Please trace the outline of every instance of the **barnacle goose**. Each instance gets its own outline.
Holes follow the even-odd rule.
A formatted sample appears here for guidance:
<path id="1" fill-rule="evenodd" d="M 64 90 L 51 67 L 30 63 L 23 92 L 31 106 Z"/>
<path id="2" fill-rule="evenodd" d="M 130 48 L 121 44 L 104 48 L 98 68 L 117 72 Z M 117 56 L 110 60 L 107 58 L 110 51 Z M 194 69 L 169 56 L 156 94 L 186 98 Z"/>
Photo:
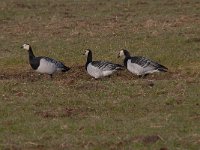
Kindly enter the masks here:
<path id="1" fill-rule="evenodd" d="M 41 73 L 45 73 L 49 75 L 50 75 L 51 79 L 53 74 L 54 73 L 57 71 L 60 71 L 65 72 L 69 70 L 70 68 L 65 66 L 62 62 L 54 60 L 54 59 L 47 57 L 39 56 L 41 57 L 36 57 L 33 52 L 31 46 L 28 44 L 23 44 L 21 48 L 26 49 L 24 50 L 28 50 L 29 58 L 29 64 L 31 65 L 32 69 L 36 71 L 37 72 Z"/>
<path id="2" fill-rule="evenodd" d="M 88 50 L 85 50 L 85 54 L 83 54 L 87 56 L 87 60 L 85 66 L 85 70 L 86 68 L 87 73 L 96 79 L 106 76 L 108 76 L 114 73 L 115 71 L 120 70 L 124 67 L 123 66 L 109 62 L 105 61 L 92 61 L 92 51 L 90 49 L 86 49 Z"/>
<path id="3" fill-rule="evenodd" d="M 167 72 L 168 68 L 162 65 L 147 58 L 140 56 L 135 56 L 131 57 L 129 52 L 126 50 L 123 49 L 119 52 L 118 57 L 122 57 L 122 56 L 126 57 L 124 59 L 124 65 L 130 72 L 139 76 L 140 77 L 144 77 L 149 74 L 156 72 Z"/>

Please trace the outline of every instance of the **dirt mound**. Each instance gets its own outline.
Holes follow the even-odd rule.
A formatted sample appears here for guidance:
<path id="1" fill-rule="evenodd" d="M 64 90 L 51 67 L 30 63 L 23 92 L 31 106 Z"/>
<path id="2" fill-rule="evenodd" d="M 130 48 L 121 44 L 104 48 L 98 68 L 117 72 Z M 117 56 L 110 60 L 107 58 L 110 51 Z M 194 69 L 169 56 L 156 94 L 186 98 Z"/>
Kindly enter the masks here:
<path id="1" fill-rule="evenodd" d="M 74 117 L 79 117 L 77 116 L 82 117 L 87 116 L 88 112 L 94 111 L 94 109 L 92 108 L 77 108 L 79 107 L 75 108 L 71 108 L 67 107 L 66 108 L 54 109 L 45 110 L 36 112 L 35 114 L 44 118 L 56 118 L 71 117 L 71 118 Z"/>
<path id="2" fill-rule="evenodd" d="M 4 71 L 0 73 L 0 80 L 17 80 L 29 82 L 33 82 L 41 80 L 51 80 L 59 82 L 63 82 L 69 84 L 74 83 L 79 80 L 91 80 L 92 78 L 93 77 L 89 76 L 85 70 L 84 66 L 72 66 L 70 71 L 69 71 L 65 73 L 57 73 L 53 75 L 53 79 L 51 79 L 48 75 L 44 74 L 39 74 L 32 70 L 31 69 L 27 70 L 20 70 Z M 189 80 L 191 79 L 189 78 L 199 76 L 199 74 L 197 73 L 185 73 L 178 70 L 176 72 L 158 73 L 151 74 L 144 78 L 138 78 L 140 77 L 134 75 L 125 69 L 126 70 L 119 71 L 108 77 L 106 78 L 110 78 L 114 80 L 123 80 L 121 81 L 136 80 L 140 79 L 143 80 L 147 79 L 150 80 L 170 80 L 185 79 L 189 81 L 187 82 L 194 82 Z M 85 88 L 89 88 L 91 87 L 87 87 Z M 97 79 L 100 80 L 102 79 Z"/>

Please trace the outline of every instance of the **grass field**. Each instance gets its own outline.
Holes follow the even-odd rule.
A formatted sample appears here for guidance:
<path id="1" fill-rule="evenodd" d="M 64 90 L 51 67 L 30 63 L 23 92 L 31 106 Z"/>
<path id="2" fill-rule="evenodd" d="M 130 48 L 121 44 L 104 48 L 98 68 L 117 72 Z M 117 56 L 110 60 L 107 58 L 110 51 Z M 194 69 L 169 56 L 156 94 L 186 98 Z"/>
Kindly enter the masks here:
<path id="1" fill-rule="evenodd" d="M 121 150 L 126 149 L 134 150 L 138 149 L 143 150 L 147 149 L 158 150 L 196 150 L 200 148 L 200 21 L 200 0 L 151 0 L 147 1 L 133 0 L 125 0 L 121 1 L 113 0 L 70 0 L 0 0 L 0 149 L 67 149 L 72 150 L 83 149 L 100 150 L 104 149 Z M 162 63 L 169 68 L 169 72 L 151 75 L 144 79 L 139 79 L 125 70 L 108 78 L 100 80 L 93 80 L 84 70 L 85 58 L 82 54 L 86 48 L 92 48 L 95 60 L 107 60 L 118 63 L 122 63 L 122 59 L 117 59 L 117 54 L 121 48 L 126 48 L 134 55 L 142 55 Z M 31 69 L 28 63 L 28 56 L 27 51 L 20 48 L 23 43 L 30 43 L 35 54 L 41 56 L 48 56 L 62 61 L 68 66 L 73 68 L 65 74 L 57 73 L 52 81 L 47 75 L 39 75 Z"/>

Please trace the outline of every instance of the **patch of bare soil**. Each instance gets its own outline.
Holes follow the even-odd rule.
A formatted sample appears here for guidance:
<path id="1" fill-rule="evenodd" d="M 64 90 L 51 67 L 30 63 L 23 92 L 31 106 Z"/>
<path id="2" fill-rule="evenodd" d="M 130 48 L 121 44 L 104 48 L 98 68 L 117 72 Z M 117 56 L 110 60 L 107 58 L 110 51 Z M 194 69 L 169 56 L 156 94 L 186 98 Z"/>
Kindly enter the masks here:
<path id="1" fill-rule="evenodd" d="M 45 147 L 45 145 L 34 142 L 26 142 L 25 145 L 26 143 L 27 147 L 32 148 L 36 148 L 38 150 L 43 150 Z"/>
<path id="2" fill-rule="evenodd" d="M 153 144 L 160 140 L 164 140 L 158 135 L 149 135 L 145 136 L 141 135 L 139 136 L 135 136 L 128 139 L 120 140 L 119 142 L 115 143 L 103 143 L 107 146 L 114 150 L 115 149 L 119 149 L 121 147 L 125 147 L 123 146 L 128 144 L 135 143 L 143 143 L 145 145 Z M 165 150 L 167 150 L 166 148 Z"/>
<path id="3" fill-rule="evenodd" d="M 200 114 L 196 113 L 192 115 L 191 115 L 190 119 L 193 120 L 200 121 Z M 196 103 L 196 106 L 199 106 L 199 103 Z"/>
<path id="4" fill-rule="evenodd" d="M 197 38 L 191 38 L 186 40 L 187 43 L 200 43 L 200 36 L 199 38 L 195 37 Z"/>
<path id="5" fill-rule="evenodd" d="M 52 79 L 54 80 L 58 83 L 60 84 L 71 85 L 75 84 L 77 81 L 82 80 L 90 80 L 91 78 L 87 73 L 85 70 L 84 66 L 71 66 L 71 68 L 68 72 L 64 73 L 55 74 L 55 78 Z"/>
<path id="6" fill-rule="evenodd" d="M 94 80 L 91 76 L 89 76 L 85 70 L 84 66 L 73 66 L 70 68 L 72 69 L 65 73 L 57 73 L 53 75 L 53 79 L 51 79 L 49 75 L 43 74 L 39 74 L 33 70 L 29 69 L 26 71 L 23 70 L 19 71 L 4 71 L 0 73 L 0 80 L 18 80 L 21 82 L 33 82 L 47 80 L 51 80 L 55 82 L 60 84 L 71 85 L 75 84 L 78 80 L 83 80 L 87 81 Z M 193 83 L 200 82 L 195 80 L 198 76 L 199 78 L 199 73 L 185 73 L 180 71 L 182 70 L 177 70 L 176 72 L 158 73 L 151 74 L 147 76 L 144 78 L 138 78 L 140 77 L 134 75 L 125 69 L 126 70 L 119 71 L 115 73 L 109 77 L 104 77 L 106 78 L 118 81 L 119 80 L 123 81 L 136 80 L 153 80 L 151 81 L 158 80 L 172 80 L 185 79 L 186 81 L 187 82 L 192 84 Z M 97 83 L 103 79 L 97 79 L 97 81 L 94 81 L 95 84 L 90 84 L 80 85 L 75 88 L 79 89 L 83 89 L 83 88 L 87 90 L 94 89 L 105 89 L 105 87 L 101 87 L 103 86 Z M 152 87 L 155 85 L 151 82 L 147 82 L 148 86 Z"/>
<path id="7" fill-rule="evenodd" d="M 68 107 L 64 108 L 55 110 L 53 109 L 41 111 L 35 113 L 35 114 L 44 118 L 56 118 L 71 117 L 71 118 L 74 117 L 80 117 L 82 118 L 87 116 L 88 112 L 94 111 L 94 109 L 89 107 L 87 108 L 71 108 Z"/>
<path id="8" fill-rule="evenodd" d="M 159 140 L 161 140 L 161 137 L 157 135 L 151 135 L 147 136 L 137 136 L 133 137 L 126 142 L 142 142 L 144 144 L 153 144 L 157 142 Z"/>
<path id="9" fill-rule="evenodd" d="M 147 5 L 149 3 L 145 1 L 138 1 L 137 0 L 136 5 Z"/>
<path id="10" fill-rule="evenodd" d="M 8 143 L 8 144 L 3 145 L 5 144 L 1 144 L 1 147 L 3 147 L 3 149 L 8 150 L 12 149 L 13 150 L 20 150 L 21 149 L 19 145 L 17 144 Z"/>
<path id="11" fill-rule="evenodd" d="M 29 71 L 19 72 L 9 72 L 11 71 L 7 72 L 4 72 L 0 74 L 0 80 L 24 80 L 35 81 L 37 77 L 39 78 L 37 74 L 32 71 L 28 70 Z"/>
<path id="12" fill-rule="evenodd" d="M 139 77 L 133 74 L 126 70 L 125 71 L 121 71 L 117 73 L 117 78 L 121 80 L 146 80 L 144 79 L 151 80 L 170 80 L 185 79 L 189 81 L 187 82 L 195 82 L 191 79 L 192 77 L 196 78 L 198 75 L 199 77 L 198 73 L 192 73 L 190 74 L 184 73 L 180 70 L 174 71 L 173 72 L 171 71 L 164 73 L 158 73 L 150 74 L 143 78 L 139 78 Z M 153 85 L 150 81 L 149 86 L 153 86 Z"/>
<path id="13" fill-rule="evenodd" d="M 64 73 L 56 73 L 54 74 L 52 80 L 49 75 L 45 74 L 39 74 L 36 72 L 30 69 L 26 71 L 22 70 L 21 72 L 17 71 L 5 71 L 1 73 L 0 74 L 0 80 L 18 80 L 26 82 L 34 82 L 42 80 L 50 80 L 58 82 L 66 83 L 70 83 L 71 84 L 80 79 L 85 79 L 85 80 L 89 78 L 89 77 L 85 71 L 83 66 L 73 66 L 68 72 Z"/>
<path id="14" fill-rule="evenodd" d="M 160 150 L 167 150 L 169 149 L 165 147 L 161 147 L 163 148 L 160 148 Z"/>

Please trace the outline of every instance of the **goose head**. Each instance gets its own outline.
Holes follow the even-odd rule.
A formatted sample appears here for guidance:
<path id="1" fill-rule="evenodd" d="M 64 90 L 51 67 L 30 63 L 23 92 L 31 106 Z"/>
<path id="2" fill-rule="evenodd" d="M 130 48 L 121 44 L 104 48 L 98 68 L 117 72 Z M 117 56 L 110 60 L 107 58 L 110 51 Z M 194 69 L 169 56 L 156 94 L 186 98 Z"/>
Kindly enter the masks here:
<path id="1" fill-rule="evenodd" d="M 124 49 L 120 50 L 120 52 L 118 54 L 118 58 L 121 57 L 129 57 L 130 55 L 128 51 Z"/>
<path id="2" fill-rule="evenodd" d="M 92 54 L 92 51 L 90 49 L 86 49 L 84 54 L 83 55 L 87 56 Z"/>
<path id="3" fill-rule="evenodd" d="M 31 46 L 28 44 L 24 44 L 20 47 L 26 50 L 29 50 Z"/>

